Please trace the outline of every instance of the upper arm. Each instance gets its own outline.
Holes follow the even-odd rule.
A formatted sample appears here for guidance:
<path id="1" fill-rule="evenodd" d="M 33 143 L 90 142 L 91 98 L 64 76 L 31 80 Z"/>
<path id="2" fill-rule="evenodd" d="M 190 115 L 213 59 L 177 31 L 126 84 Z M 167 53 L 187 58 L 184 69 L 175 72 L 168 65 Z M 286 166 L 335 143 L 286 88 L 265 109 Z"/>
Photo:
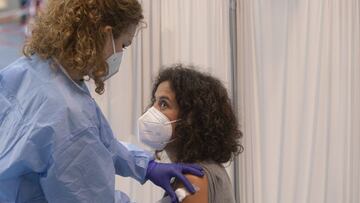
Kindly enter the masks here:
<path id="1" fill-rule="evenodd" d="M 76 140 L 72 140 L 70 144 L 60 152 L 55 152 L 53 156 L 53 160 L 48 169 L 46 174 L 41 179 L 41 185 L 47 200 L 50 202 L 70 202 L 114 202 L 114 168 L 112 160 L 105 146 L 98 140 L 97 135 L 89 131 L 85 131 L 80 135 L 78 135 Z"/>
<path id="2" fill-rule="evenodd" d="M 205 173 L 205 175 L 203 177 L 199 177 L 192 175 L 185 175 L 188 180 L 194 185 L 198 188 L 198 190 L 195 194 L 191 194 L 186 197 L 182 202 L 183 203 L 208 203 L 208 180 Z M 175 186 L 177 187 L 184 187 L 182 184 Z"/>

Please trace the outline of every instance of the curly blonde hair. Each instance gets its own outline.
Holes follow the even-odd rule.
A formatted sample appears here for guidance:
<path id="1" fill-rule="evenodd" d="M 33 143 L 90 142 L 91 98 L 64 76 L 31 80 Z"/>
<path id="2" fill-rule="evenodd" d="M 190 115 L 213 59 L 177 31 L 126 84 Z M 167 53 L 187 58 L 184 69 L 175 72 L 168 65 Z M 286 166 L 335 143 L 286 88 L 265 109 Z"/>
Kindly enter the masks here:
<path id="1" fill-rule="evenodd" d="M 136 0 L 50 0 L 47 6 L 47 10 L 38 17 L 32 28 L 32 36 L 25 44 L 23 48 L 23 52 L 25 56 L 29 57 L 35 53 L 43 59 L 56 58 L 68 72 L 74 70 L 81 73 L 82 76 L 92 76 L 96 85 L 96 92 L 101 95 L 105 90 L 102 78 L 107 74 L 108 66 L 103 55 L 103 51 L 105 46 L 106 36 L 104 30 L 106 26 L 111 26 L 114 38 L 118 38 L 122 34 L 126 32 L 131 25 L 138 25 L 143 18 L 142 9 L 140 3 Z"/>

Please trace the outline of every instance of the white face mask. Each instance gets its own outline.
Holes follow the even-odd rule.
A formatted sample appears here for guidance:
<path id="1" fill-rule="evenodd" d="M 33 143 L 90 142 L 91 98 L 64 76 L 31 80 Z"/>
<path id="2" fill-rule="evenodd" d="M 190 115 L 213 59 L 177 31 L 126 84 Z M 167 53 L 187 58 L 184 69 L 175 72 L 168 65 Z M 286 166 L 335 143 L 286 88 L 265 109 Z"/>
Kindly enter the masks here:
<path id="1" fill-rule="evenodd" d="M 119 70 L 123 55 L 123 52 L 116 52 L 115 45 L 115 41 L 113 36 L 112 34 L 112 38 L 113 52 L 114 52 L 106 61 L 108 65 L 108 74 L 104 77 L 104 81 L 108 79 L 118 72 Z"/>
<path id="2" fill-rule="evenodd" d="M 156 150 L 160 150 L 164 149 L 167 144 L 171 142 L 172 132 L 172 123 L 179 121 L 180 120 L 171 121 L 162 113 L 154 107 L 151 107 L 148 111 L 143 114 L 138 120 L 138 137 L 139 141 L 152 148 Z"/>

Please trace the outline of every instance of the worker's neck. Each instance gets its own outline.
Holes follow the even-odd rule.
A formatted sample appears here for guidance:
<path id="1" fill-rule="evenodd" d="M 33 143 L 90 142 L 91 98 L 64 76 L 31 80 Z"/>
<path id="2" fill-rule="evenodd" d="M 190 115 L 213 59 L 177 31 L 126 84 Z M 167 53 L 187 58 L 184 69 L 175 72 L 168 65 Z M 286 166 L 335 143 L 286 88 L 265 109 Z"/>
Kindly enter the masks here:
<path id="1" fill-rule="evenodd" d="M 64 63 L 54 57 L 57 64 L 62 66 L 63 70 L 64 69 L 71 79 L 77 83 L 81 82 L 82 81 L 84 76 L 81 72 L 82 71 L 76 70 L 78 69 L 69 68 L 66 63 Z"/>

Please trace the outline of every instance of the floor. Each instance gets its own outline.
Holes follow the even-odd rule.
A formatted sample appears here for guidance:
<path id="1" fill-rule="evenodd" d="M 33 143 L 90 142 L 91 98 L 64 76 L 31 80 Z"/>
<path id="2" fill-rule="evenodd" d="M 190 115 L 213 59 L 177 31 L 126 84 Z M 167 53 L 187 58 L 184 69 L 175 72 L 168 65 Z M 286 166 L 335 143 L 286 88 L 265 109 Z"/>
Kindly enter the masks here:
<path id="1" fill-rule="evenodd" d="M 14 61 L 21 56 L 22 56 L 22 48 L 24 41 L 24 37 L 25 37 L 23 29 L 19 24 L 14 22 L 15 23 L 0 24 L 0 69 L 5 67 Z"/>

